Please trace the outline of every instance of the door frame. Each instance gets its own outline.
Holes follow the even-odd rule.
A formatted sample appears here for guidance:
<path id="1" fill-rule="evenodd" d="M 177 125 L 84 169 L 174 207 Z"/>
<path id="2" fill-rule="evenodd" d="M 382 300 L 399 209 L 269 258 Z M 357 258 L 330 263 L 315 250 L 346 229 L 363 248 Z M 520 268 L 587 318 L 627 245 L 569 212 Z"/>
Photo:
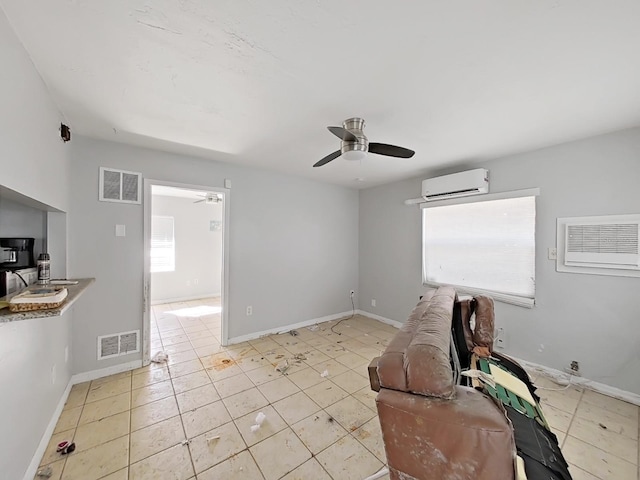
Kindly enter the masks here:
<path id="1" fill-rule="evenodd" d="M 151 284 L 150 261 L 151 229 L 152 201 L 152 186 L 167 186 L 189 190 L 219 193 L 223 194 L 223 207 L 222 230 L 223 235 L 222 248 L 222 269 L 221 302 L 222 310 L 221 333 L 221 345 L 228 346 L 229 290 L 229 230 L 230 208 L 230 188 L 198 185 L 151 179 L 144 179 L 144 254 L 143 287 L 143 349 L 143 366 L 149 365 L 150 361 L 150 294 Z"/>

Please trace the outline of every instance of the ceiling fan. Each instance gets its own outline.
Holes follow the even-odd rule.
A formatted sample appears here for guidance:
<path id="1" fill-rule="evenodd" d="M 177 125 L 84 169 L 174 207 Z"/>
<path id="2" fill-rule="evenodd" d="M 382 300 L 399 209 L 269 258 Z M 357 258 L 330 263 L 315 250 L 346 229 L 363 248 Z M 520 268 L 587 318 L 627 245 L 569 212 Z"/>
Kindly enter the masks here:
<path id="1" fill-rule="evenodd" d="M 315 167 L 320 167 L 332 161 L 340 156 L 347 160 L 360 160 L 366 157 L 367 152 L 388 156 L 403 158 L 410 158 L 416 153 L 412 150 L 393 145 L 379 143 L 369 142 L 363 131 L 365 124 L 364 119 L 355 117 L 344 121 L 342 127 L 332 126 L 327 127 L 329 131 L 341 139 L 341 149 L 334 152 L 326 156 L 312 166 Z"/>
<path id="2" fill-rule="evenodd" d="M 192 203 L 200 203 L 204 202 L 206 204 L 213 204 L 220 203 L 222 200 L 222 196 L 214 193 L 207 193 L 204 195 L 196 195 L 203 198 Z"/>

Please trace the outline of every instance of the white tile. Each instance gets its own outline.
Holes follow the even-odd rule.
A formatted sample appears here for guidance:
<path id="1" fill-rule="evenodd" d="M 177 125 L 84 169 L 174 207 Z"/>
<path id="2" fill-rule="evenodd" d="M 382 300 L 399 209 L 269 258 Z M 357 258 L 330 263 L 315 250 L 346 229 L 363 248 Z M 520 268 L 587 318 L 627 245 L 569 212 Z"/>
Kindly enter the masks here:
<path id="1" fill-rule="evenodd" d="M 329 379 L 336 384 L 344 390 L 349 393 L 354 393 L 359 390 L 369 385 L 369 381 L 361 375 L 352 370 L 346 372 L 335 376 L 333 376 Z"/>
<path id="2" fill-rule="evenodd" d="M 131 410 L 131 432 L 178 415 L 179 413 L 175 397 L 169 397 L 140 406 Z"/>
<path id="3" fill-rule="evenodd" d="M 124 436 L 104 443 L 87 450 L 74 453 L 68 456 L 66 464 L 64 468 L 64 480 L 94 480 L 115 472 L 127 466 L 129 451 L 129 436 Z"/>
<path id="4" fill-rule="evenodd" d="M 263 396 L 257 388 L 253 388 L 228 397 L 227 397 L 222 400 L 227 408 L 231 416 L 235 419 L 255 410 L 263 407 L 269 404 L 268 400 Z"/>
<path id="5" fill-rule="evenodd" d="M 585 390 L 582 401 L 602 408 L 608 411 L 628 418 L 637 421 L 639 416 L 639 407 L 633 404 L 588 390 Z"/>
<path id="6" fill-rule="evenodd" d="M 189 448 L 195 469 L 197 474 L 202 472 L 238 453 L 247 448 L 242 438 L 233 422 L 229 422 L 190 439 Z"/>
<path id="7" fill-rule="evenodd" d="M 211 384 L 211 380 L 205 370 L 199 370 L 199 371 L 172 379 L 172 382 L 175 394 L 179 394 L 198 387 Z"/>
<path id="8" fill-rule="evenodd" d="M 245 450 L 233 456 L 221 463 L 197 475 L 199 480 L 243 479 L 250 480 L 264 480 L 263 476 L 248 450 Z M 309 477 L 305 480 L 310 480 L 314 477 Z"/>
<path id="9" fill-rule="evenodd" d="M 377 414 L 352 396 L 349 396 L 325 408 L 325 411 L 343 426 L 347 431 L 352 432 L 367 422 Z"/>
<path id="10" fill-rule="evenodd" d="M 182 413 L 193 410 L 221 399 L 218 393 L 212 384 L 208 384 L 177 395 L 176 397 L 181 414 Z"/>
<path id="11" fill-rule="evenodd" d="M 301 390 L 291 381 L 285 376 L 281 376 L 275 380 L 259 385 L 258 388 L 260 391 L 267 399 L 271 403 L 275 402 L 296 393 Z"/>
<path id="12" fill-rule="evenodd" d="M 132 391 L 132 407 L 136 407 L 174 395 L 173 387 L 171 381 L 168 380 L 163 382 L 155 383 L 146 386 Z"/>
<path id="13" fill-rule="evenodd" d="M 569 435 L 566 440 L 562 449 L 566 460 L 580 468 L 602 479 L 633 479 L 637 474 L 637 465 L 619 458 Z"/>
<path id="14" fill-rule="evenodd" d="M 130 442 L 130 463 L 134 463 L 174 446 L 179 444 L 186 439 L 183 429 L 180 417 L 176 416 L 149 426 L 131 433 Z"/>
<path id="15" fill-rule="evenodd" d="M 284 421 L 273 407 L 269 405 L 249 413 L 235 420 L 236 425 L 246 444 L 251 446 L 271 436 L 287 427 L 287 423 Z M 256 424 L 256 417 L 259 413 L 263 413 L 266 417 L 258 430 L 252 432 L 251 427 Z"/>
<path id="16" fill-rule="evenodd" d="M 579 406 L 576 412 L 576 417 L 591 421 L 596 424 L 602 424 L 606 426 L 608 431 L 617 433 L 637 441 L 638 437 L 638 420 L 627 417 L 613 412 L 606 409 L 587 402 L 582 402 Z"/>
<path id="17" fill-rule="evenodd" d="M 231 421 L 229 414 L 221 400 L 213 403 L 203 406 L 193 411 L 185 412 L 182 416 L 183 425 L 187 436 L 189 439 L 220 426 Z"/>
<path id="18" fill-rule="evenodd" d="M 341 439 L 317 455 L 316 458 L 324 468 L 334 479 L 347 480 L 361 480 L 379 471 L 384 466 L 378 459 L 356 440 L 350 436 L 346 436 Z"/>
<path id="19" fill-rule="evenodd" d="M 156 480 L 166 478 L 169 471 L 171 480 L 188 480 L 192 478 L 195 473 L 190 459 L 189 450 L 186 445 L 178 445 L 146 458 L 139 462 L 131 464 L 129 471 L 129 480 Z"/>
<path id="20" fill-rule="evenodd" d="M 129 412 L 123 412 L 94 422 L 87 423 L 78 427 L 73 440 L 76 444 L 76 451 L 78 452 L 86 450 L 109 441 L 129 434 L 130 426 L 130 416 Z"/>
<path id="21" fill-rule="evenodd" d="M 549 425 L 555 430 L 562 432 L 567 432 L 573 416 L 565 411 L 558 409 L 550 405 L 545 405 L 542 412 Z"/>
<path id="22" fill-rule="evenodd" d="M 304 368 L 288 375 L 287 374 L 287 378 L 297 385 L 301 389 L 305 389 L 322 382 L 324 379 L 317 371 L 311 368 Z"/>
<path id="23" fill-rule="evenodd" d="M 274 403 L 273 406 L 287 423 L 291 425 L 321 410 L 321 407 L 314 402 L 303 392 L 300 392 Z"/>
<path id="24" fill-rule="evenodd" d="M 287 428 L 255 445 L 250 447 L 250 451 L 263 474 L 266 480 L 275 480 L 290 472 L 310 458 L 312 455 L 291 429 Z"/>
<path id="25" fill-rule="evenodd" d="M 335 384 L 330 381 L 326 380 L 318 384 L 305 390 L 306 394 L 313 398 L 314 402 L 324 408 L 348 396 L 349 394 Z"/>
<path id="26" fill-rule="evenodd" d="M 312 458 L 282 478 L 282 480 L 332 480 L 331 478 L 315 458 Z"/>
<path id="27" fill-rule="evenodd" d="M 341 438 L 349 433 L 325 411 L 320 411 L 292 425 L 291 428 L 313 454 L 317 454 Z"/>
<path id="28" fill-rule="evenodd" d="M 241 373 L 240 374 L 227 378 L 219 380 L 215 382 L 215 387 L 222 399 L 249 389 L 254 388 L 253 382 L 245 374 Z"/>
<path id="29" fill-rule="evenodd" d="M 377 415 L 352 433 L 352 436 L 379 459 L 379 460 L 385 464 L 387 463 L 380 423 Z"/>
<path id="30" fill-rule="evenodd" d="M 613 431 L 604 428 L 599 424 L 583 418 L 575 417 L 572 423 L 568 434 L 607 452 L 637 465 L 638 451 L 638 441 L 634 439 L 621 435 Z"/>

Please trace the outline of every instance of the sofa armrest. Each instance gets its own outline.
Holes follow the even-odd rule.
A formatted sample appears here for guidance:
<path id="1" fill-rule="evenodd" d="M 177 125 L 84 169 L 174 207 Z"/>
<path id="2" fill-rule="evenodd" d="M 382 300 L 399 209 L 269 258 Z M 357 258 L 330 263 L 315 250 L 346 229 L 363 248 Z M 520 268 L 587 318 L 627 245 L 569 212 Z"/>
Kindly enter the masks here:
<path id="1" fill-rule="evenodd" d="M 450 400 L 427 397 L 383 388 L 377 396 L 376 401 L 389 468 L 395 472 L 402 472 L 405 478 L 421 478 L 475 480 L 510 480 L 514 479 L 515 445 L 511 425 L 505 414 L 489 397 L 471 388 L 457 386 L 455 398 Z"/>

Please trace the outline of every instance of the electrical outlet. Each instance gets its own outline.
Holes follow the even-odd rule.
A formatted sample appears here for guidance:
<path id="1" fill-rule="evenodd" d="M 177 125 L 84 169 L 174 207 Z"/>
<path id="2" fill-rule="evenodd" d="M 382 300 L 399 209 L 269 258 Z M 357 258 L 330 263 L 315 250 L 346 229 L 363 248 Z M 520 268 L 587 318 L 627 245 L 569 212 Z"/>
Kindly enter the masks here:
<path id="1" fill-rule="evenodd" d="M 247 316 L 251 316 L 253 312 L 252 306 L 247 306 L 246 309 L 246 314 Z"/>
<path id="2" fill-rule="evenodd" d="M 575 360 L 573 360 L 570 365 L 571 366 L 564 368 L 565 372 L 571 375 L 577 376 L 581 376 L 580 370 L 579 367 L 579 362 Z"/>
<path id="3" fill-rule="evenodd" d="M 548 250 L 548 259 L 551 260 L 556 260 L 557 258 L 557 249 L 554 247 L 549 247 Z"/>
<path id="4" fill-rule="evenodd" d="M 354 290 L 350 290 L 350 298 L 354 298 L 355 292 Z"/>
<path id="5" fill-rule="evenodd" d="M 372 299 L 371 301 L 371 305 L 372 307 L 376 307 L 376 299 Z"/>
<path id="6" fill-rule="evenodd" d="M 494 340 L 494 345 L 496 348 L 505 349 L 506 347 L 507 342 L 506 335 L 505 331 L 503 327 L 500 327 L 496 329 Z"/>

